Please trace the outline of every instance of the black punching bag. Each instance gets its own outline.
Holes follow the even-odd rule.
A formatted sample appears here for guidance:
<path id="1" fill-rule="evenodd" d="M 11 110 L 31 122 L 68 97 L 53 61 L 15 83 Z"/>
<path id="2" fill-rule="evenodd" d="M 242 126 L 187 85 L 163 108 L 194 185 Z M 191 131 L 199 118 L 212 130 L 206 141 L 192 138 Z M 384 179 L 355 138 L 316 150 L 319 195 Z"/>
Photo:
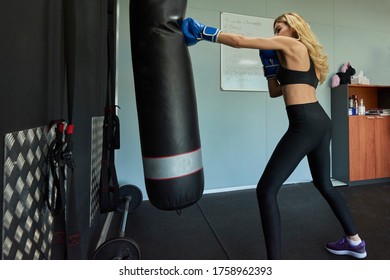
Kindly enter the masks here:
<path id="1" fill-rule="evenodd" d="M 201 198 L 204 187 L 204 179 L 194 83 L 189 53 L 178 22 L 183 20 L 187 4 L 187 0 L 130 0 L 130 25 L 132 58 L 141 145 L 146 188 L 151 203 L 156 207 L 163 210 L 178 210 L 189 206 L 195 203 Z"/>

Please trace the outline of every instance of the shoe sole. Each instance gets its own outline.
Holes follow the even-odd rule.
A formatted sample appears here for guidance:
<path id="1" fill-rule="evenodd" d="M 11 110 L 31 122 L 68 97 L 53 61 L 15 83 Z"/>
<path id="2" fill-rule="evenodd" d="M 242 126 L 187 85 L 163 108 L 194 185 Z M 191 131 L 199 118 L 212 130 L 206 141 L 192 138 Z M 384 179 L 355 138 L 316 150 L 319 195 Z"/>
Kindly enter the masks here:
<path id="1" fill-rule="evenodd" d="M 361 259 L 365 258 L 367 255 L 367 253 L 366 252 L 362 253 L 354 252 L 355 251 L 343 250 L 338 250 L 338 251 L 330 249 L 331 248 L 325 247 L 330 253 L 337 255 L 347 255 L 352 256 L 356 258 Z"/>

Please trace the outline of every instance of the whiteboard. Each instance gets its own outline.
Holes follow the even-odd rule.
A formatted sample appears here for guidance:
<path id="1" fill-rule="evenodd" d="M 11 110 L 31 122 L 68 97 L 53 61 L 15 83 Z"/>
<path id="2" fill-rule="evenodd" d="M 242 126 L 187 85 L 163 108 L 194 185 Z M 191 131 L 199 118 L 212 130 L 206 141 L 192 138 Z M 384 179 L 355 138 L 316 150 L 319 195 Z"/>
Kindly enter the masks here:
<path id="1" fill-rule="evenodd" d="M 268 85 L 263 73 L 263 67 L 259 57 L 259 50 L 255 49 L 237 49 L 221 44 L 221 90 L 248 91 L 268 91 Z M 273 19 L 241 15 L 222 12 L 221 15 L 221 30 L 227 32 L 237 33 L 242 35 L 254 37 L 273 37 Z"/>

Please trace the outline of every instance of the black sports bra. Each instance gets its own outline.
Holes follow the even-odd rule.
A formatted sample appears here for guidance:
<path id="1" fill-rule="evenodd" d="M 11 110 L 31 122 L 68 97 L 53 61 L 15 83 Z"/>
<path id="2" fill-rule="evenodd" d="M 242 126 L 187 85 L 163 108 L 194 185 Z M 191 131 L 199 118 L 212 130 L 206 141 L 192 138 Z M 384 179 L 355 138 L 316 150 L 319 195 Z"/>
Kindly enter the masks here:
<path id="1" fill-rule="evenodd" d="M 292 70 L 285 68 L 281 65 L 279 65 L 279 67 L 276 78 L 277 78 L 280 84 L 280 85 L 297 84 L 307 84 L 313 86 L 315 89 L 317 86 L 319 81 L 316 75 L 314 64 L 310 58 L 310 67 L 308 71 L 304 71 Z"/>

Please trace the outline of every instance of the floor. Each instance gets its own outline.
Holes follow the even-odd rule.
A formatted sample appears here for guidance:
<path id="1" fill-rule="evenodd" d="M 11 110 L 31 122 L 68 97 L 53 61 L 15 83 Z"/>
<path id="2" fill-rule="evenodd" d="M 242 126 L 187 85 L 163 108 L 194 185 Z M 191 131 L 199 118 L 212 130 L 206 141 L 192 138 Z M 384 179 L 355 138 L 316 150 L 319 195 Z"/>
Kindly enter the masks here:
<path id="1" fill-rule="evenodd" d="M 160 210 L 151 205 L 148 201 L 144 201 L 137 209 L 129 214 L 126 227 L 126 236 L 132 239 L 140 248 L 141 260 L 251 260 L 266 259 L 266 254 L 256 197 L 255 189 L 244 190 L 211 194 L 204 194 L 197 204 L 185 209 L 180 213 Z M 325 250 L 323 244 L 338 239 L 343 233 L 342 229 L 326 202 L 311 183 L 287 184 L 281 188 L 278 199 L 281 214 L 282 228 L 282 258 L 288 260 L 328 260 L 353 259 L 348 256 L 334 256 Z M 345 187 L 336 187 L 346 200 L 360 235 L 367 243 L 368 260 L 390 260 L 390 183 L 368 185 Z M 122 214 L 115 213 L 107 238 L 114 238 L 118 236 Z"/>

